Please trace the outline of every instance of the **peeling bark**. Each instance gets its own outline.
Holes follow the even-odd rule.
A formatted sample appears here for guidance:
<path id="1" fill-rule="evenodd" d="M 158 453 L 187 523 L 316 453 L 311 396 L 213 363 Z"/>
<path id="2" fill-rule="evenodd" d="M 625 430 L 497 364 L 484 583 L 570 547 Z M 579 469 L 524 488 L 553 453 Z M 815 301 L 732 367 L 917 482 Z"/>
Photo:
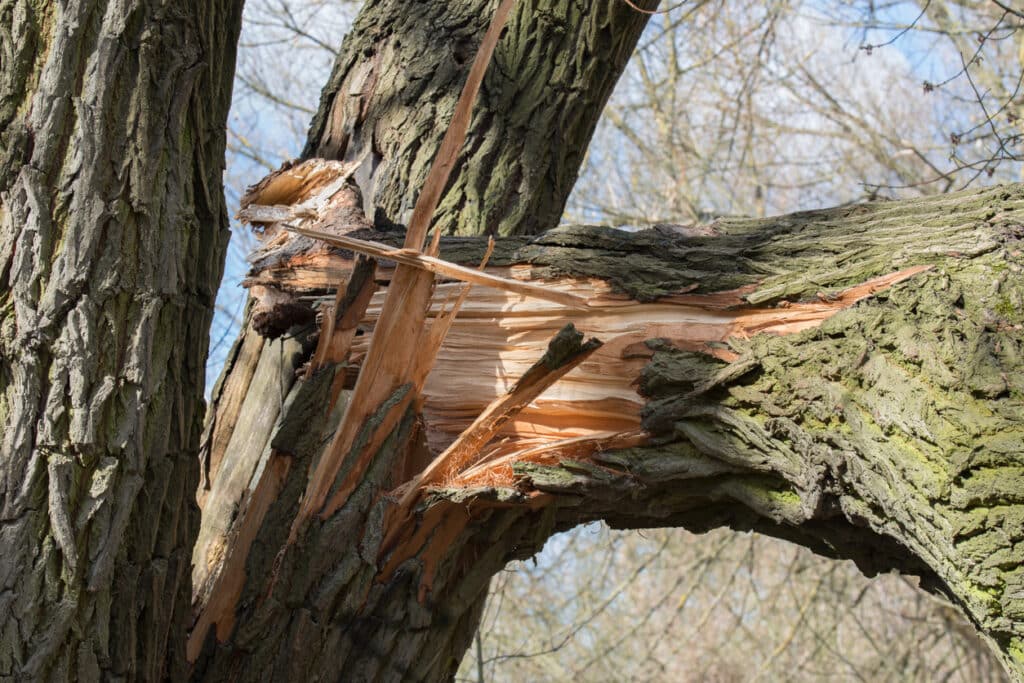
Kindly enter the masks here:
<path id="1" fill-rule="evenodd" d="M 186 675 L 184 640 L 189 623 L 189 557 L 199 522 L 194 500 L 209 327 L 228 234 L 221 182 L 235 45 L 240 27 L 241 2 L 43 2 L 0 0 L 0 299 L 0 613 L 0 678 L 7 680 L 158 680 Z"/>

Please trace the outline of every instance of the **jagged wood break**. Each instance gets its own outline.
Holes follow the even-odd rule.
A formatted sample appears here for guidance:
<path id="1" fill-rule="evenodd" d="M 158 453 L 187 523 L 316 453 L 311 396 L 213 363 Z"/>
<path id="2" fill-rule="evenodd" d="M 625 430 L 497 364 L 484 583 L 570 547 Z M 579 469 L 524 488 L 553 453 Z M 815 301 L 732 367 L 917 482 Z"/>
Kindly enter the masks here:
<path id="1" fill-rule="evenodd" d="M 316 637 L 345 643 L 348 655 L 397 609 L 422 625 L 402 637 L 394 670 L 425 678 L 450 670 L 451 662 L 420 661 L 411 653 L 430 647 L 459 652 L 491 574 L 511 558 L 528 554 L 552 532 L 593 518 L 628 527 L 675 525 L 701 530 L 727 524 L 789 538 L 827 555 L 853 558 L 868 574 L 893 568 L 920 575 L 925 586 L 951 596 L 997 646 L 1009 667 L 1020 667 L 1022 573 L 1011 553 L 1024 538 L 1021 402 L 1021 245 L 1024 190 L 1017 186 L 910 202 L 873 204 L 762 220 L 731 220 L 696 228 L 665 225 L 637 233 L 587 226 L 564 227 L 534 238 L 499 239 L 487 269 L 497 286 L 473 286 L 440 347 L 418 347 L 437 357 L 429 374 L 382 397 L 386 409 L 363 417 L 364 462 L 348 459 L 319 486 L 330 504 L 282 552 L 310 472 L 340 416 L 375 334 L 384 295 L 356 277 L 347 295 L 336 296 L 331 287 L 353 269 L 355 254 L 270 225 L 247 286 L 275 293 L 254 307 L 290 328 L 296 369 L 317 345 L 311 311 L 321 305 L 324 320 L 361 317 L 344 363 L 337 354 L 291 386 L 263 448 L 231 456 L 250 476 L 218 489 L 222 472 L 212 472 L 219 507 L 238 511 L 230 520 L 205 514 L 197 574 L 201 626 L 215 624 L 221 645 L 201 667 L 220 673 L 250 666 L 219 657 L 273 631 L 281 648 L 302 647 L 294 620 L 283 615 L 282 600 L 316 615 Z M 274 213 L 299 226 L 396 247 L 401 235 L 369 232 L 364 221 L 332 221 L 358 191 L 348 184 L 319 200 L 319 211 Z M 304 189 L 274 202 L 301 206 L 343 170 L 317 160 L 286 169 Z M 479 263 L 487 246 L 483 238 L 452 238 L 442 242 L 440 259 L 467 266 Z M 425 309 L 426 335 L 464 285 L 455 281 L 438 283 Z M 586 307 L 570 307 L 500 287 L 507 279 L 583 298 Z M 243 423 L 247 408 L 220 392 L 213 422 Z M 574 366 L 536 396 L 518 393 L 566 359 Z M 393 285 L 394 265 L 382 260 L 372 277 L 384 291 Z M 249 197 L 251 216 L 270 216 L 259 190 Z M 272 562 L 277 583 L 245 585 Z M 356 667 L 386 667 L 376 652 L 355 658 Z M 415 606 L 395 597 L 409 582 Z M 603 342 L 587 346 L 566 325 Z M 293 433 L 296 415 L 304 416 L 304 434 Z"/>

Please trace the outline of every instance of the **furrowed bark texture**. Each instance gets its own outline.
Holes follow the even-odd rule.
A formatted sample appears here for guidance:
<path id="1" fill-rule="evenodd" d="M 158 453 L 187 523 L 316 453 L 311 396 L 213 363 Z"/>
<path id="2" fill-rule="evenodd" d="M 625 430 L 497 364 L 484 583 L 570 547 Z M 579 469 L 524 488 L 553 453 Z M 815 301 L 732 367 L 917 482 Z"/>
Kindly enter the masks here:
<path id="1" fill-rule="evenodd" d="M 191 552 L 199 521 L 194 501 L 208 332 L 228 234 L 221 188 L 226 120 L 242 4 L 238 0 L 139 2 L 0 0 L 0 461 L 0 678 L 7 680 L 158 680 L 185 676 L 184 640 L 189 618 Z"/>
<path id="2" fill-rule="evenodd" d="M 518 0 L 484 80 L 462 156 L 433 222 L 445 234 L 531 234 L 550 228 L 559 221 L 598 118 L 648 19 L 620 0 Z M 379 227 L 407 224 L 417 195 L 450 120 L 470 64 L 497 2 L 490 0 L 409 3 L 401 0 L 368 1 L 345 42 L 323 95 L 303 156 L 363 161 L 356 175 L 368 214 Z"/>
<path id="3" fill-rule="evenodd" d="M 335 366 L 293 383 L 262 453 L 253 457 L 238 519 L 255 519 L 248 544 L 226 543 L 236 553 L 237 599 L 213 617 L 196 670 L 201 679 L 437 680 L 451 677 L 471 638 L 490 577 L 511 559 L 532 555 L 552 532 L 600 518 L 617 527 L 681 526 L 696 531 L 725 526 L 784 537 L 830 557 L 854 559 L 866 574 L 895 570 L 921 577 L 923 587 L 950 597 L 993 645 L 1016 679 L 1024 672 L 1024 464 L 1024 285 L 1024 185 L 906 202 L 880 203 L 759 220 L 728 220 L 700 230 L 664 226 L 636 234 L 595 227 L 567 227 L 536 237 L 501 240 L 490 261 L 493 271 L 589 296 L 590 310 L 577 311 L 474 288 L 447 340 L 424 391 L 421 422 L 410 412 L 376 455 L 354 494 L 337 513 L 313 521 L 292 546 L 285 542 L 311 465 L 339 418 L 345 393 L 330 413 L 325 408 L 353 367 Z M 453 437 L 504 392 L 480 380 L 497 372 L 506 387 L 545 352 L 547 341 L 568 321 L 605 344 L 506 427 L 503 438 L 532 446 L 493 460 L 422 491 L 410 519 L 395 515 L 402 485 L 430 459 L 424 444 Z M 258 274 L 313 299 L 334 300 L 327 276 L 351 269 L 351 254 L 329 249 L 310 259 L 265 259 Z M 442 258 L 472 265 L 484 251 L 481 239 L 456 239 L 442 243 Z M 626 435 L 633 424 L 645 433 L 642 445 L 618 449 L 607 424 Z M 379 300 L 370 302 L 353 360 L 372 331 Z M 594 386 L 620 399 L 612 412 L 585 390 Z M 463 389 L 476 382 L 490 388 L 490 396 Z M 452 285 L 439 285 L 435 298 L 443 301 Z M 286 356 L 295 368 L 304 355 Z"/>

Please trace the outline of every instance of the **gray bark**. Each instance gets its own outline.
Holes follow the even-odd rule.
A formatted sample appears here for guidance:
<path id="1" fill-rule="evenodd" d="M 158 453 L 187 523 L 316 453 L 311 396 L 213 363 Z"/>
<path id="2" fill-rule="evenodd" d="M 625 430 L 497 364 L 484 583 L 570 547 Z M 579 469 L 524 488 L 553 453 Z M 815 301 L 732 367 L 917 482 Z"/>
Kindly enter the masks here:
<path id="1" fill-rule="evenodd" d="M 190 555 L 199 521 L 194 499 L 208 332 L 228 235 L 221 185 L 226 121 L 242 1 L 196 0 L 188 3 L 85 0 L 64 3 L 5 0 L 0 1 L 0 511 L 0 679 L 15 680 L 181 679 L 185 672 L 184 639 L 189 623 Z"/>

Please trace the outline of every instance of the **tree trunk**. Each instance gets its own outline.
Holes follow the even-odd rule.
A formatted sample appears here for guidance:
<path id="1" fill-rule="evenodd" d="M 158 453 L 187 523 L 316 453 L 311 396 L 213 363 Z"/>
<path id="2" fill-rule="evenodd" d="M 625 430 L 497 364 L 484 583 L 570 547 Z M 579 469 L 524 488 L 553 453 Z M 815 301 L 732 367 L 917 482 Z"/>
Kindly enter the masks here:
<path id="1" fill-rule="evenodd" d="M 446 234 L 533 234 L 557 225 L 601 112 L 648 19 L 620 0 L 519 0 L 514 9 L 483 84 L 466 143 L 434 222 Z M 343 46 L 313 122 L 303 156 L 361 162 L 355 176 L 364 194 L 365 211 L 378 227 L 404 226 L 451 117 L 471 61 L 496 4 L 494 0 L 427 1 L 373 0 L 366 3 Z M 654 7 L 653 0 L 638 3 Z"/>
<path id="2" fill-rule="evenodd" d="M 698 531 L 726 525 L 787 538 L 831 557 L 852 558 L 868 575 L 892 569 L 919 576 L 925 588 L 949 596 L 992 643 L 1013 675 L 1024 672 L 1024 577 L 1017 548 L 1024 539 L 1021 452 L 1023 291 L 1021 287 L 1024 188 L 1017 186 L 910 202 L 873 204 L 757 221 L 732 220 L 701 228 L 662 226 L 638 234 L 581 226 L 499 241 L 487 268 L 495 288 L 475 286 L 456 317 L 428 377 L 430 344 L 416 345 L 451 322 L 444 310 L 462 289 L 454 281 L 435 285 L 426 334 L 416 330 L 373 342 L 375 327 L 393 271 L 390 263 L 354 262 L 352 252 L 282 230 L 283 220 L 317 230 L 326 240 L 470 279 L 469 273 L 394 250 L 401 236 L 370 231 L 358 194 L 383 207 L 382 176 L 371 178 L 362 155 L 344 152 L 354 133 L 335 147 L 316 141 L 308 148 L 348 159 L 352 165 L 312 160 L 281 171 L 253 190 L 244 215 L 268 231 L 248 283 L 254 293 L 251 320 L 233 351 L 207 426 L 203 527 L 196 553 L 197 619 L 188 648 L 199 680 L 437 680 L 451 677 L 472 638 L 491 576 L 513 558 L 529 557 L 553 533 L 597 518 L 619 527 L 681 526 Z M 374 342 L 410 358 L 409 379 L 371 406 L 349 392 Z M 442 244 L 441 258 L 470 266 L 484 259 L 484 240 L 454 237 Z M 367 415 L 332 473 L 326 463 L 346 412 Z M 354 86 L 337 87 L 323 109 L 343 112 Z M 468 207 L 457 179 L 443 205 Z M 377 228 L 405 216 L 385 208 Z M 568 323 L 605 343 L 588 344 Z M 454 217 L 443 229 L 457 233 L 465 223 Z M 327 491 L 311 508 L 308 491 Z M 405 164 L 384 158 L 377 169 Z M 355 167 L 356 185 L 342 180 Z"/>
<path id="3" fill-rule="evenodd" d="M 229 233 L 221 187 L 227 115 L 242 2 L 234 0 L 112 3 L 93 1 L 54 3 L 0 0 L 0 325 L 0 410 L 2 531 L 0 569 L 0 678 L 7 680 L 180 679 L 185 673 L 184 641 L 190 615 L 190 554 L 199 522 L 193 494 L 197 481 L 195 461 L 202 426 L 204 367 L 213 303 Z"/>

